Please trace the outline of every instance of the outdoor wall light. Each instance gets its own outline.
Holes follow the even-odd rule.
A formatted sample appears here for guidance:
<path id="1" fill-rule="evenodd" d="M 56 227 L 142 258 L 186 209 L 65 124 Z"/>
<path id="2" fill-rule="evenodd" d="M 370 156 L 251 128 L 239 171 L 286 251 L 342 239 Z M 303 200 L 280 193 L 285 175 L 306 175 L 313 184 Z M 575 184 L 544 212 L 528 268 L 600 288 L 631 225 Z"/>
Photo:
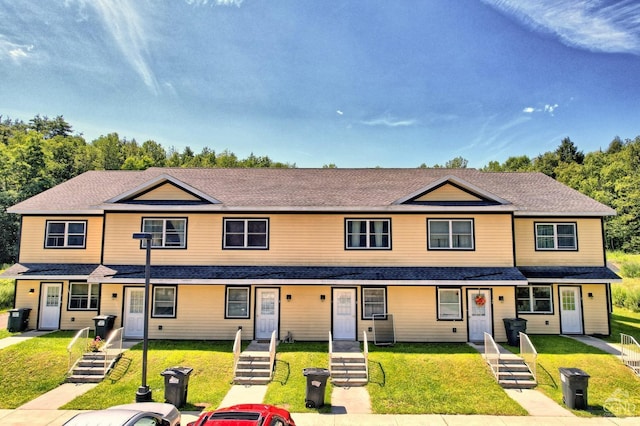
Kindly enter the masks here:
<path id="1" fill-rule="evenodd" d="M 453 333 L 457 333 L 457 328 L 455 327 L 453 327 L 452 330 Z"/>
<path id="2" fill-rule="evenodd" d="M 30 288 L 29 291 L 30 294 L 34 294 L 35 293 L 35 289 L 34 288 Z"/>
<path id="3" fill-rule="evenodd" d="M 504 302 L 504 296 L 500 295 L 499 297 L 498 295 L 498 299 L 500 302 Z"/>
<path id="4" fill-rule="evenodd" d="M 286 300 L 290 301 L 292 298 L 291 294 L 287 294 L 286 296 Z"/>
<path id="5" fill-rule="evenodd" d="M 163 328 L 163 326 L 162 325 L 158 325 L 158 330 L 162 330 Z"/>
<path id="6" fill-rule="evenodd" d="M 594 297 L 593 293 L 589 292 L 588 295 L 589 298 L 594 298 Z"/>
<path id="7" fill-rule="evenodd" d="M 321 295 L 320 296 L 320 300 L 324 301 L 326 298 L 327 297 L 323 294 Z"/>
<path id="8" fill-rule="evenodd" d="M 113 299 L 117 299 L 118 294 L 116 293 L 112 293 L 112 297 Z"/>

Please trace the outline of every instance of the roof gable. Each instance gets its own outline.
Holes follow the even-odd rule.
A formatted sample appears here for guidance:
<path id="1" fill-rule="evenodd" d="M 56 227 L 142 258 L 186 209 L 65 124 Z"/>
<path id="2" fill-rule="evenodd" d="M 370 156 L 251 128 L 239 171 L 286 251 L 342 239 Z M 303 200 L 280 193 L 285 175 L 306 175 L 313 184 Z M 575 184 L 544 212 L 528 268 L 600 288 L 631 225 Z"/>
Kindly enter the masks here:
<path id="1" fill-rule="evenodd" d="M 150 180 L 145 182 L 106 201 L 106 203 L 158 204 L 219 204 L 219 201 L 207 194 L 167 174 L 161 174 Z"/>
<path id="2" fill-rule="evenodd" d="M 510 202 L 457 177 L 450 175 L 441 178 L 403 198 L 398 200 L 393 204 L 414 204 L 437 205 L 485 205 L 490 204 L 494 205 L 511 204 Z"/>

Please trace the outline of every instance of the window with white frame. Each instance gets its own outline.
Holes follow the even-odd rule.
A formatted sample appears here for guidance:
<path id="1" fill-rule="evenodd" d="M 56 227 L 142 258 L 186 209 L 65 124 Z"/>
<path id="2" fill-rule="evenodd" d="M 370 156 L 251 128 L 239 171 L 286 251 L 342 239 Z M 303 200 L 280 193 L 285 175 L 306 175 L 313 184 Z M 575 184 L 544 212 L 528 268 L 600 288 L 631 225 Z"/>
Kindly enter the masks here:
<path id="1" fill-rule="evenodd" d="M 142 229 L 143 232 L 152 234 L 152 248 L 186 248 L 186 218 L 144 218 Z M 142 240 L 142 247 L 146 248 L 146 240 Z"/>
<path id="2" fill-rule="evenodd" d="M 461 298 L 461 290 L 457 288 L 438 288 L 438 319 L 443 320 L 458 320 L 462 319 Z"/>
<path id="3" fill-rule="evenodd" d="M 536 250 L 577 250 L 576 227 L 576 223 L 535 223 L 536 241 Z"/>
<path id="4" fill-rule="evenodd" d="M 346 245 L 347 249 L 391 249 L 390 228 L 390 219 L 346 219 Z"/>
<path id="5" fill-rule="evenodd" d="M 153 291 L 153 300 L 152 317 L 176 317 L 176 287 L 170 286 L 171 287 L 158 286 L 154 286 Z"/>
<path id="6" fill-rule="evenodd" d="M 99 303 L 99 284 L 95 283 L 77 282 L 71 282 L 70 284 L 68 308 L 70 310 L 97 310 Z"/>
<path id="7" fill-rule="evenodd" d="M 428 219 L 428 249 L 444 249 L 467 250 L 472 250 L 474 242 L 473 229 L 473 219 Z"/>
<path id="8" fill-rule="evenodd" d="M 249 318 L 249 287 L 227 287 L 226 292 L 226 303 L 225 318 Z"/>
<path id="9" fill-rule="evenodd" d="M 46 227 L 45 248 L 84 248 L 86 241 L 86 221 L 46 221 Z"/>
<path id="10" fill-rule="evenodd" d="M 363 319 L 373 319 L 373 315 L 382 315 L 386 314 L 386 288 L 362 288 L 362 298 L 363 308 L 362 306 Z"/>
<path id="11" fill-rule="evenodd" d="M 224 238 L 223 240 L 224 248 L 243 249 L 264 249 L 268 248 L 268 219 L 224 219 Z"/>
<path id="12" fill-rule="evenodd" d="M 516 288 L 517 308 L 518 313 L 553 313 L 552 298 L 552 293 L 551 286 L 525 286 Z"/>

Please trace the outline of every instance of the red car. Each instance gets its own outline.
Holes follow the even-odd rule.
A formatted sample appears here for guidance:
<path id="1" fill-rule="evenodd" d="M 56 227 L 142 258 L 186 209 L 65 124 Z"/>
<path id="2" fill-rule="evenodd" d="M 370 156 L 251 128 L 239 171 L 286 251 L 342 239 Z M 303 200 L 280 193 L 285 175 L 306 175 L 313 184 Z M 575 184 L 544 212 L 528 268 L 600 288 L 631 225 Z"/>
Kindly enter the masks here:
<path id="1" fill-rule="evenodd" d="M 295 426 L 295 423 L 290 414 L 287 410 L 270 405 L 260 404 L 240 404 L 237 405 L 203 413 L 200 416 L 196 421 L 188 423 L 188 426 L 250 426 L 254 425 L 258 426 Z"/>

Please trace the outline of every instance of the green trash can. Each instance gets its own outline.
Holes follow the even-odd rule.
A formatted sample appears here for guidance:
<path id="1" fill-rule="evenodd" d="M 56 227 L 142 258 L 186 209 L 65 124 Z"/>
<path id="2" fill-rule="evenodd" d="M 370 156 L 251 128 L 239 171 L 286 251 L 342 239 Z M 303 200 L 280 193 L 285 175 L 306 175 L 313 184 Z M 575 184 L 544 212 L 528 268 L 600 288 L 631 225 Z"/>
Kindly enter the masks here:
<path id="1" fill-rule="evenodd" d="M 562 386 L 563 401 L 568 408 L 573 409 L 579 409 L 584 410 L 588 409 L 588 381 L 590 376 L 585 372 L 578 368 L 559 368 L 560 377 Z"/>
<path id="2" fill-rule="evenodd" d="M 113 328 L 116 316 L 114 315 L 99 315 L 93 318 L 95 324 L 95 336 L 100 338 L 106 340 L 109 333 Z"/>
<path id="3" fill-rule="evenodd" d="M 189 377 L 193 370 L 193 368 L 187 367 L 172 367 L 166 369 L 160 374 L 164 377 L 165 389 L 165 395 L 164 393 L 165 402 L 172 404 L 178 408 L 182 407 L 187 401 Z"/>
<path id="4" fill-rule="evenodd" d="M 9 313 L 7 325 L 8 332 L 21 332 L 27 330 L 28 326 L 28 320 L 31 308 L 16 308 L 8 311 Z"/>
<path id="5" fill-rule="evenodd" d="M 321 408 L 324 404 L 324 398 L 327 379 L 330 375 L 329 369 L 319 368 L 303 368 L 303 374 L 307 379 L 307 383 L 305 395 L 305 406 L 308 408 Z"/>
<path id="6" fill-rule="evenodd" d="M 512 346 L 519 346 L 519 333 L 521 332 L 526 333 L 526 328 L 527 320 L 520 318 L 503 318 L 508 344 Z"/>

